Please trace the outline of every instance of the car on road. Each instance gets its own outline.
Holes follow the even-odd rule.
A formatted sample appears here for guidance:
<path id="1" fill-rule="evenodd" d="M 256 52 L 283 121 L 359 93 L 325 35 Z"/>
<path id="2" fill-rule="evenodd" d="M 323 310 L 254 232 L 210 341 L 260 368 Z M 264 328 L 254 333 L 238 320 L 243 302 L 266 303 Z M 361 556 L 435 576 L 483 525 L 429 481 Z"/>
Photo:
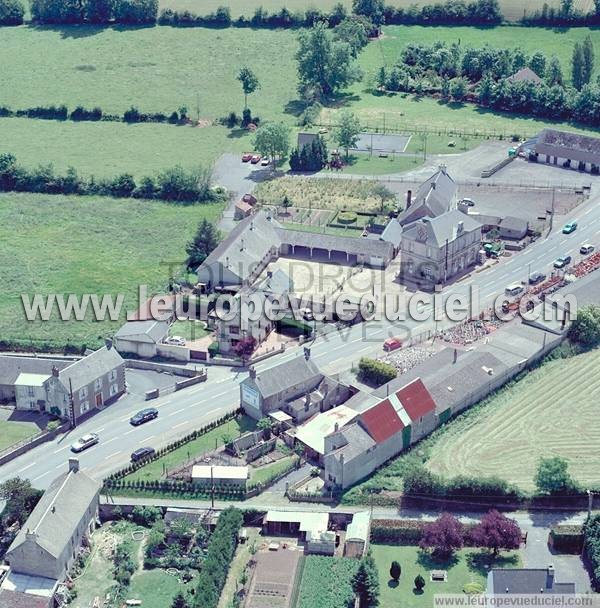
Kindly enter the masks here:
<path id="1" fill-rule="evenodd" d="M 155 454 L 156 450 L 151 447 L 142 447 L 132 452 L 131 457 L 131 462 L 138 462 L 145 459 L 149 458 Z"/>
<path id="2" fill-rule="evenodd" d="M 558 269 L 561 269 L 567 266 L 571 263 L 571 256 L 567 255 L 568 256 L 562 256 L 556 259 L 554 263 L 554 267 Z"/>
<path id="3" fill-rule="evenodd" d="M 402 342 L 400 338 L 396 337 L 390 337 L 385 340 L 383 346 L 384 351 L 391 352 L 401 348 L 402 346 Z"/>
<path id="4" fill-rule="evenodd" d="M 159 413 L 156 408 L 146 408 L 141 410 L 134 415 L 130 419 L 130 424 L 134 426 L 138 426 L 147 422 L 153 420 L 157 418 Z"/>
<path id="5" fill-rule="evenodd" d="M 247 162 L 251 161 L 252 157 L 253 157 L 252 153 L 244 153 L 242 156 L 242 162 Z"/>
<path id="6" fill-rule="evenodd" d="M 588 255 L 593 252 L 595 248 L 593 245 L 589 244 L 585 244 L 583 245 L 582 245 L 579 252 L 583 255 Z"/>
<path id="7" fill-rule="evenodd" d="M 533 272 L 529 277 L 528 281 L 530 285 L 536 285 L 540 283 L 546 279 L 546 275 L 544 273 L 540 272 Z"/>
<path id="8" fill-rule="evenodd" d="M 475 206 L 475 202 L 472 199 L 468 198 L 464 198 L 460 200 L 460 203 L 462 203 L 470 207 L 471 207 Z"/>
<path id="9" fill-rule="evenodd" d="M 250 162 L 253 164 L 257 164 L 261 161 L 261 157 L 262 158 L 260 154 L 254 154 L 251 158 Z"/>
<path id="10" fill-rule="evenodd" d="M 165 341 L 167 344 L 181 346 L 185 346 L 186 342 L 184 338 L 180 336 L 170 336 L 172 337 L 168 337 Z"/>
<path id="11" fill-rule="evenodd" d="M 514 284 L 505 288 L 505 295 L 511 297 L 516 297 L 520 295 L 525 291 L 523 286 L 520 284 Z"/>
<path id="12" fill-rule="evenodd" d="M 99 443 L 99 438 L 98 434 L 94 433 L 90 433 L 85 435 L 84 435 L 75 441 L 71 446 L 71 451 L 78 453 L 83 451 Z"/>
<path id="13" fill-rule="evenodd" d="M 575 221 L 571 221 L 564 226 L 562 230 L 563 234 L 569 234 L 573 232 L 577 229 L 577 222 Z"/>
<path id="14" fill-rule="evenodd" d="M 271 162 L 269 158 L 267 157 L 263 157 L 261 161 L 261 166 L 268 166 L 270 163 Z"/>

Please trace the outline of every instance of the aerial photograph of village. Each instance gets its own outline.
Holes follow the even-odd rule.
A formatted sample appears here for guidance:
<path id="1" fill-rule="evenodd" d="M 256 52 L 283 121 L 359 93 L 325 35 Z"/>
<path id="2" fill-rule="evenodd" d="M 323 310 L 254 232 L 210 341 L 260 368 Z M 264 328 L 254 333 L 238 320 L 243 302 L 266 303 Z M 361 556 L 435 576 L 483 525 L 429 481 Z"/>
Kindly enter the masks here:
<path id="1" fill-rule="evenodd" d="M 600 0 L 0 0 L 0 608 L 600 608 Z"/>

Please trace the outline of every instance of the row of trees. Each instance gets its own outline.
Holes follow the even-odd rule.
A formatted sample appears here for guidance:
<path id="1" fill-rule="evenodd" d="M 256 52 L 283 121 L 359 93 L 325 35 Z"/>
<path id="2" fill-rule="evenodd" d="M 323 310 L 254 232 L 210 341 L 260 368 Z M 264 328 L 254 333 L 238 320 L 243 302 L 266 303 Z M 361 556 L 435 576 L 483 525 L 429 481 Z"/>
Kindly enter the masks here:
<path id="1" fill-rule="evenodd" d="M 158 0 L 31 0 L 31 13 L 33 21 L 43 24 L 78 24 L 86 22 L 93 24 L 105 24 L 111 22 L 129 25 L 152 24 L 156 23 L 158 12 Z"/>
<path id="2" fill-rule="evenodd" d="M 537 10 L 532 13 L 524 15 L 521 21 L 524 25 L 535 26 L 566 26 L 585 25 L 592 26 L 600 24 L 600 0 L 594 0 L 593 5 L 590 10 L 586 12 L 576 9 L 574 5 L 574 0 L 560 0 L 560 4 L 557 8 L 545 2 L 541 9 Z"/>
<path id="3" fill-rule="evenodd" d="M 185 169 L 179 166 L 160 172 L 156 177 L 145 176 L 138 183 L 131 174 L 123 173 L 113 178 L 86 178 L 79 176 L 76 170 L 71 167 L 63 174 L 57 173 L 52 164 L 41 165 L 31 170 L 18 164 L 15 156 L 11 154 L 0 154 L 0 191 L 9 191 L 75 195 L 95 195 L 125 198 L 156 199 L 185 203 L 206 202 L 215 200 L 220 196 L 210 189 L 210 172 L 207 168 Z"/>
<path id="4" fill-rule="evenodd" d="M 21 0 L 0 0 L 0 25 L 9 26 L 21 25 L 23 23 L 25 12 L 24 6 Z"/>
<path id="5" fill-rule="evenodd" d="M 584 526 L 584 552 L 590 565 L 590 573 L 593 587 L 595 591 L 600 591 L 600 514 L 596 514 L 587 521 Z"/>

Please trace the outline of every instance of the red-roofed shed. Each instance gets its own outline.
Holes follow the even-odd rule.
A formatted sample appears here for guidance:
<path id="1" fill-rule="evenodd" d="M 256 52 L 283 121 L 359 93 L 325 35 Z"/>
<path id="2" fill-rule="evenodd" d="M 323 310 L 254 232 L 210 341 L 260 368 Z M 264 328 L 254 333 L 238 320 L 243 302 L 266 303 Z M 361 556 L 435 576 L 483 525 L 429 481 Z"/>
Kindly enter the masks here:
<path id="1" fill-rule="evenodd" d="M 428 390 L 419 377 L 399 390 L 395 393 L 412 421 L 417 421 L 429 413 L 435 411 L 436 405 Z"/>
<path id="2" fill-rule="evenodd" d="M 361 415 L 362 423 L 375 442 L 382 443 L 403 429 L 404 425 L 397 414 L 389 400 L 386 399 L 366 411 Z"/>

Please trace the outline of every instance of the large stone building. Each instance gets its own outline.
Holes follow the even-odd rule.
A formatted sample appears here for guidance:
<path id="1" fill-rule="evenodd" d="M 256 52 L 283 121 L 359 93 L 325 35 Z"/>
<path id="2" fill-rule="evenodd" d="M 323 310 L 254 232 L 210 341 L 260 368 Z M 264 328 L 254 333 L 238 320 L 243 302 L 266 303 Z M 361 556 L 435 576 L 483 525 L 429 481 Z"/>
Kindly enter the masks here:
<path id="1" fill-rule="evenodd" d="M 550 129 L 544 129 L 538 136 L 523 146 L 527 152 L 530 160 L 582 170 L 588 170 L 596 175 L 600 169 L 600 138 L 587 136 L 575 133 Z"/>

